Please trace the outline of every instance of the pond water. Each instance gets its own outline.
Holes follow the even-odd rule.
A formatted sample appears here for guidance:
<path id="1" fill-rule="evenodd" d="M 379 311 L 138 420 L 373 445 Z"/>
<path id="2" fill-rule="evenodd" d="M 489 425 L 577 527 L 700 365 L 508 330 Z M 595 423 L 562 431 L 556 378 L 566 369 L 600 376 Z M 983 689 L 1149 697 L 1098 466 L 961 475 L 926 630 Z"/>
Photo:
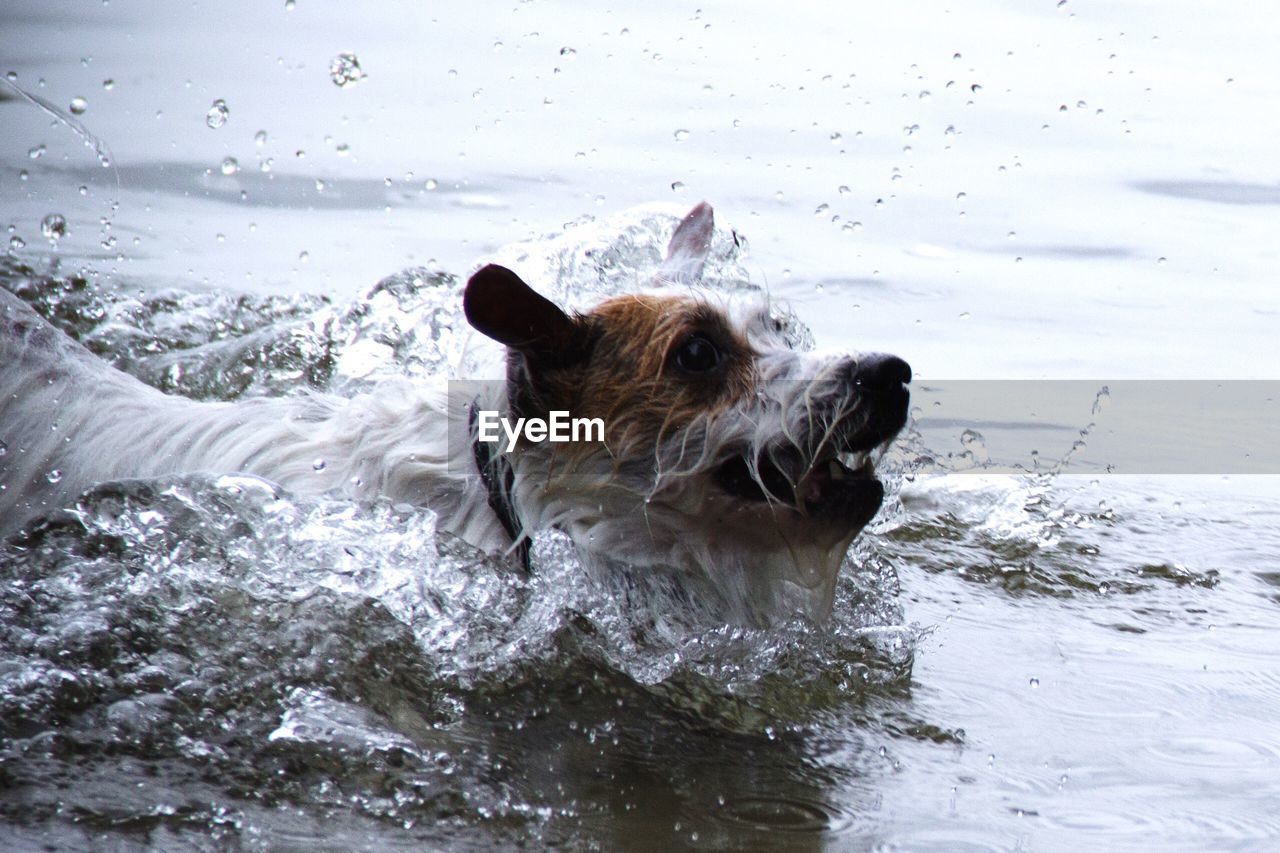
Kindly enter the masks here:
<path id="1" fill-rule="evenodd" d="M 456 343 L 458 281 L 482 261 L 500 258 L 555 295 L 582 300 L 644 277 L 679 212 L 705 197 L 717 207 L 716 272 L 747 277 L 790 303 L 821 345 L 896 352 L 913 363 L 918 391 L 912 429 L 883 463 L 891 499 L 849 555 L 831 622 L 749 630 L 654 619 L 587 583 L 562 536 L 540 536 L 531 578 L 517 577 L 440 532 L 427 509 L 297 498 L 249 476 L 180 477 L 104 484 L 0 546 L 0 840 L 6 848 L 316 848 L 1105 849 L 1269 849 L 1280 837 L 1280 564 L 1280 483 L 1212 455 L 1242 439 L 1210 415 L 1194 431 L 1196 465 L 1112 459 L 1103 436 L 1143 429 L 1113 420 L 1128 380 L 1253 380 L 1241 393 L 1272 413 L 1280 364 L 1276 343 L 1278 25 L 1249 4 L 918 2 L 872 10 L 707 2 L 606 10 L 552 2 L 403 5 L 111 2 L 95 6 L 9 2 L 0 29 L 0 119 L 0 223 L 8 228 L 0 282 L 111 362 L 168 391 L 221 400 L 321 385 L 344 393 L 379 375 L 447 372 Z M 929 390 L 976 379 L 997 408 L 1009 380 L 1068 380 L 1051 421 L 1018 407 L 975 412 Z"/>

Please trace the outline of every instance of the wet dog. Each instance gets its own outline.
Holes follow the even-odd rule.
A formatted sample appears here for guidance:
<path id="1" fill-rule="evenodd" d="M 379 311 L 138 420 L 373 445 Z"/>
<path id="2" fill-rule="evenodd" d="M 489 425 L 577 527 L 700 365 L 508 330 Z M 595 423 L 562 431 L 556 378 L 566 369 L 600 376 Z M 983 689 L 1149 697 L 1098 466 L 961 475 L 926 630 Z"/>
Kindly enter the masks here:
<path id="1" fill-rule="evenodd" d="M 488 265 L 471 276 L 462 300 L 472 328 L 499 345 L 505 376 L 492 384 L 385 382 L 370 393 L 347 399 L 322 394 L 210 404 L 166 395 L 110 367 L 0 290 L 0 533 L 60 505 L 97 481 L 197 471 L 253 473 L 303 494 L 336 493 L 414 503 L 435 510 L 439 526 L 484 550 L 527 560 L 531 535 L 555 527 L 570 535 L 585 566 L 600 577 L 674 589 L 683 601 L 717 619 L 760 625 L 798 612 L 820 620 L 830 611 L 837 572 L 853 539 L 877 512 L 884 495 L 872 462 L 905 424 L 911 371 L 903 360 L 883 354 L 816 355 L 798 347 L 787 316 L 762 300 L 725 295 L 699 286 L 713 231 L 712 209 L 701 203 L 678 225 L 652 291 L 607 299 L 584 313 L 567 313 L 502 266 Z M 482 441 L 481 419 L 488 414 L 513 422 L 553 420 L 557 412 L 601 423 L 603 434 L 556 443 L 526 432 L 511 442 Z"/>

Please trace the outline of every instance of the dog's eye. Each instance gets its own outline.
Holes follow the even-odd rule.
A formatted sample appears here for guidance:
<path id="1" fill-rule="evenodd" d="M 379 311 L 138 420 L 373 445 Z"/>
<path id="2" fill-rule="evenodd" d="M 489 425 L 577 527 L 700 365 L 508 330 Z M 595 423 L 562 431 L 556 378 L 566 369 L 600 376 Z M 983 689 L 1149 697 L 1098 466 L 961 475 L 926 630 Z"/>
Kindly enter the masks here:
<path id="1" fill-rule="evenodd" d="M 679 345 L 674 354 L 673 363 L 679 369 L 688 373 L 707 373 L 718 367 L 722 359 L 722 353 L 714 343 L 703 335 L 692 335 Z"/>

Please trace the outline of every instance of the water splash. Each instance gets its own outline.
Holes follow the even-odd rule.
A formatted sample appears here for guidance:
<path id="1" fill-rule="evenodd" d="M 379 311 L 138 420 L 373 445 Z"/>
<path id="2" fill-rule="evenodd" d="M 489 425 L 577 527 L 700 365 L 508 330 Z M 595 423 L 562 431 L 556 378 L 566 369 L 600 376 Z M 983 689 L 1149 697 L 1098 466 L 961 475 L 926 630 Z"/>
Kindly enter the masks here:
<path id="1" fill-rule="evenodd" d="M 218 129 L 224 126 L 227 122 L 230 115 L 230 111 L 224 99 L 215 99 L 205 116 L 205 123 L 211 129 Z"/>
<path id="2" fill-rule="evenodd" d="M 366 76 L 355 53 L 343 52 L 338 54 L 330 61 L 329 74 L 331 81 L 340 88 L 348 88 L 363 80 Z"/>
<path id="3" fill-rule="evenodd" d="M 50 213 L 44 217 L 41 223 L 41 232 L 46 239 L 56 248 L 59 241 L 66 235 L 68 228 L 66 219 L 63 215 L 56 213 Z"/>

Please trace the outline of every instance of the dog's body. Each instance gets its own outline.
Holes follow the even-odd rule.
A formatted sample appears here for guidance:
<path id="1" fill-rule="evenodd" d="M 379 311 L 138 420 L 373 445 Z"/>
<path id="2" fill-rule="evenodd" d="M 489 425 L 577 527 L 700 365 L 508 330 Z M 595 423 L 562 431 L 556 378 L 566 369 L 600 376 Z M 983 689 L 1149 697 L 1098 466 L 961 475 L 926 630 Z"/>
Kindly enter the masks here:
<path id="1" fill-rule="evenodd" d="M 26 519 L 60 506 L 99 480 L 199 471 L 255 473 L 301 494 L 341 493 L 358 498 L 381 496 L 434 509 L 440 527 L 487 551 L 512 553 L 536 530 L 557 527 L 570 534 L 589 569 L 606 575 L 675 581 L 682 596 L 721 619 L 758 624 L 796 611 L 821 619 L 830 609 L 837 570 L 852 539 L 878 509 L 884 491 L 872 475 L 869 454 L 891 441 L 905 421 L 909 367 L 894 357 L 817 356 L 797 351 L 784 321 L 761 303 L 694 291 L 711 240 L 712 210 L 701 204 L 676 229 L 655 292 L 607 299 L 585 314 L 569 316 L 502 267 L 484 267 L 468 283 L 463 304 L 472 327 L 506 347 L 504 380 L 473 391 L 454 383 L 385 382 L 370 393 L 348 399 L 318 394 L 230 403 L 203 403 L 163 394 L 110 367 L 45 323 L 19 300 L 0 290 L 0 533 L 10 533 Z M 539 417 L 557 410 L 604 420 L 605 441 L 562 444 L 521 441 L 513 453 L 477 442 L 476 411 L 488 408 L 510 417 Z"/>

